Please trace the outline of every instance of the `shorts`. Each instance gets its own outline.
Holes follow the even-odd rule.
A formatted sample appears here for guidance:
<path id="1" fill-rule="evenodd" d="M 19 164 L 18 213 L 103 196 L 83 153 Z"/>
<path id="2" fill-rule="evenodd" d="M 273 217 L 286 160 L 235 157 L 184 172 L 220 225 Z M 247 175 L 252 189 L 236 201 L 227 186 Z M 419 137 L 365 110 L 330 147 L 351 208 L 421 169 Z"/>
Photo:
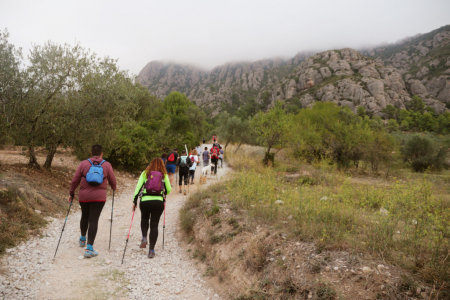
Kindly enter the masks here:
<path id="1" fill-rule="evenodd" d="M 168 164 L 167 166 L 166 164 L 166 169 L 168 173 L 172 173 L 174 174 L 176 169 L 176 165 L 172 164 Z"/>

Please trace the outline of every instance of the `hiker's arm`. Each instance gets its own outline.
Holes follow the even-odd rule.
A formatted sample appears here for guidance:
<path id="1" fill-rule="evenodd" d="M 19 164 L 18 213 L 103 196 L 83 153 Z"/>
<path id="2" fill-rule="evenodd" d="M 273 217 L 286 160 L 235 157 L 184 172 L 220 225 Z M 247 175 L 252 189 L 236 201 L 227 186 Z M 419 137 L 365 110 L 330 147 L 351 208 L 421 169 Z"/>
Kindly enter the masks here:
<path id="1" fill-rule="evenodd" d="M 180 158 L 177 158 L 176 162 L 176 166 L 179 166 L 180 162 Z"/>
<path id="2" fill-rule="evenodd" d="M 69 202 L 73 201 L 75 191 L 79 185 L 81 180 L 82 174 L 82 165 L 80 164 L 77 169 L 75 174 L 71 182 L 71 184 L 69 192 L 70 197 L 69 198 Z"/>
<path id="3" fill-rule="evenodd" d="M 117 187 L 117 183 L 113 169 L 111 164 L 109 164 L 109 168 L 107 174 L 108 174 L 107 177 L 108 182 L 111 187 L 113 191 L 115 191 Z"/>
<path id="4" fill-rule="evenodd" d="M 146 171 L 142 172 L 135 189 L 134 198 L 133 196 L 133 201 L 135 205 L 137 204 L 137 200 L 138 200 L 139 193 L 142 187 L 145 182 L 146 176 L 145 172 Z"/>
<path id="5" fill-rule="evenodd" d="M 166 192 L 166 195 L 170 194 L 171 190 L 171 186 L 169 176 L 166 174 L 165 173 L 164 180 Z"/>

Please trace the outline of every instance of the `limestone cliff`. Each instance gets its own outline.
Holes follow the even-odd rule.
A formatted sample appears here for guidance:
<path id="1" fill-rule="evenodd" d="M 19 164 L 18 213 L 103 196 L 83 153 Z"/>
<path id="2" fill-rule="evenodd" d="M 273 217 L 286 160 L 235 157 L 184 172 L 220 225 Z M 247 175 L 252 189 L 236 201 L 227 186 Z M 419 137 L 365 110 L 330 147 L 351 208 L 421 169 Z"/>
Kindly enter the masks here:
<path id="1" fill-rule="evenodd" d="M 193 66 L 154 61 L 149 63 L 139 74 L 138 80 L 154 94 L 161 98 L 176 90 L 184 93 L 198 105 L 208 108 L 212 114 L 219 112 L 224 103 L 240 106 L 251 98 L 260 103 L 272 104 L 277 100 L 282 100 L 288 105 L 294 103 L 298 106 L 305 107 L 311 106 L 315 101 L 331 101 L 343 106 L 347 106 L 355 111 L 359 105 L 377 115 L 383 116 L 382 109 L 388 105 L 392 105 L 401 109 L 405 108 L 413 95 L 420 95 L 427 105 L 433 108 L 438 114 L 446 111 L 446 103 L 450 108 L 450 24 L 426 34 L 420 34 L 403 40 L 397 43 L 358 51 L 348 48 L 317 53 L 310 51 L 301 52 L 290 60 L 278 59 L 265 59 L 254 62 L 232 62 L 216 67 L 208 72 Z"/>

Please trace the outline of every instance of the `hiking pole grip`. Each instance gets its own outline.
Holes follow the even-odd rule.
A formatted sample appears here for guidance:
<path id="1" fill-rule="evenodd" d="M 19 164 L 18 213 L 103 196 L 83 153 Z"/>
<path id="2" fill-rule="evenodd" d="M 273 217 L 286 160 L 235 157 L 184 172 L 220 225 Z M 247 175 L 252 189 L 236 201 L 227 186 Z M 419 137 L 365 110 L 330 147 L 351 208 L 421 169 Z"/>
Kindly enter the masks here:
<path id="1" fill-rule="evenodd" d="M 126 243 L 124 251 L 122 261 L 122 265 L 123 263 L 125 254 L 127 246 L 127 245 L 129 238 L 130 234 L 133 221 L 134 217 L 135 210 L 133 210 L 132 218 L 128 234 L 127 236 Z"/>
<path id="2" fill-rule="evenodd" d="M 113 211 L 114 201 L 115 191 L 113 190 L 112 208 L 111 215 L 111 219 L 110 234 L 109 246 L 109 250 L 110 250 L 111 240 L 112 231 L 113 215 Z"/>
<path id="3" fill-rule="evenodd" d="M 70 212 L 71 207 L 73 202 L 73 197 L 72 200 L 70 203 L 67 215 L 66 216 L 62 230 L 59 241 L 58 242 L 57 247 L 55 251 L 54 258 L 56 257 L 56 254 L 59 247 L 60 242 L 62 237 L 63 231 L 64 231 L 67 219 Z"/>

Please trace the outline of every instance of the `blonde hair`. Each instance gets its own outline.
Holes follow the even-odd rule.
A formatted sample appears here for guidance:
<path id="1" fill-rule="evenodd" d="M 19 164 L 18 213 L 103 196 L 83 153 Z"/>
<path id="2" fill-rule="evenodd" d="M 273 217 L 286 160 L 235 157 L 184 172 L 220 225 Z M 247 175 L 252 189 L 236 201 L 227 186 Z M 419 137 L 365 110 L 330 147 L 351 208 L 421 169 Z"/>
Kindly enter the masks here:
<path id="1" fill-rule="evenodd" d="M 191 153 L 191 155 L 198 155 L 198 153 L 196 149 L 194 149 Z"/>

